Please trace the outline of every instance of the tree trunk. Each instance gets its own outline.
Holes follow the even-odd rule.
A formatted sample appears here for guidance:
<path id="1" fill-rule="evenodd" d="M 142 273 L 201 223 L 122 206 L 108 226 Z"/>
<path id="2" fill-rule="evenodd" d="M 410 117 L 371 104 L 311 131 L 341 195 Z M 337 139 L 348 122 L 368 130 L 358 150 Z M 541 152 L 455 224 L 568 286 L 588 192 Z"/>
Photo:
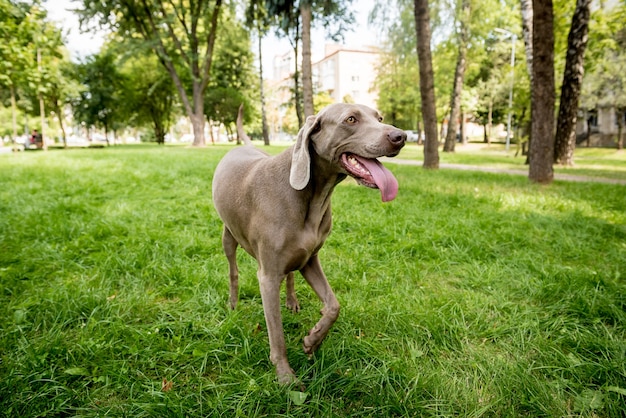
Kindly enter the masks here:
<path id="1" fill-rule="evenodd" d="M 573 17 L 568 39 L 568 44 L 564 74 L 561 92 L 559 111 L 555 141 L 555 163 L 569 166 L 573 166 L 573 156 L 576 143 L 576 126 L 579 100 L 584 71 L 584 55 L 588 38 L 588 27 L 590 16 L 590 6 L 591 0 L 578 0 Z"/>
<path id="2" fill-rule="evenodd" d="M 301 1 L 300 10 L 302 21 L 302 78 L 304 118 L 314 115 L 313 95 L 311 59 L 311 23 L 312 15 L 311 4 L 307 1 Z"/>
<path id="3" fill-rule="evenodd" d="M 444 152 L 454 152 L 455 150 L 456 137 L 459 125 L 461 93 L 462 93 L 463 83 L 465 68 L 466 53 L 464 48 L 460 46 L 457 61 L 455 72 L 454 83 L 450 104 L 450 113 L 447 131 L 443 149 Z"/>
<path id="4" fill-rule="evenodd" d="M 534 182 L 545 184 L 553 182 L 554 140 L 554 116 L 555 94 L 554 71 L 554 60 L 553 5 L 552 0 L 533 0 L 533 81 L 531 89 L 531 100 L 532 140 L 530 144 L 529 159 L 529 179 Z"/>
<path id="5" fill-rule="evenodd" d="M 264 82 L 263 75 L 263 67 L 262 44 L 262 34 L 260 30 L 258 30 L 258 41 L 259 63 L 260 90 L 261 111 L 262 121 L 262 131 L 263 141 L 266 146 L 270 145 L 268 129 L 266 112 L 265 107 Z"/>
<path id="6" fill-rule="evenodd" d="M 533 7 L 532 0 L 520 0 L 520 4 L 522 19 L 522 32 L 525 48 L 527 68 L 531 84 L 533 77 L 532 71 L 533 55 L 533 44 L 532 40 L 533 36 Z"/>
<path id="7" fill-rule="evenodd" d="M 46 136 L 48 135 L 47 130 L 45 126 L 45 107 L 43 98 L 41 94 L 40 93 L 39 102 L 40 112 L 41 128 L 40 133 L 42 140 L 42 146 L 44 151 L 48 151 L 48 145 Z"/>
<path id="8" fill-rule="evenodd" d="M 619 108 L 616 108 L 617 117 L 618 131 L 617 146 L 617 150 L 623 150 L 624 146 L 623 129 L 623 122 L 626 111 L 626 108 L 621 107 L 617 107 Z"/>
<path id="9" fill-rule="evenodd" d="M 191 121 L 194 136 L 194 140 L 192 145 L 196 147 L 201 147 L 206 146 L 206 142 L 204 133 L 205 121 L 205 117 L 203 113 L 198 114 L 195 112 L 189 116 Z"/>
<path id="10" fill-rule="evenodd" d="M 488 118 L 488 132 L 486 133 L 487 141 L 486 141 L 489 147 L 491 145 L 492 129 L 493 108 L 493 100 L 491 97 L 489 101 Z"/>
<path id="11" fill-rule="evenodd" d="M 302 105 L 300 83 L 301 85 L 300 77 L 300 73 L 298 67 L 298 47 L 300 40 L 300 28 L 299 23 L 295 29 L 295 36 L 293 40 L 292 47 L 294 51 L 294 58 L 295 66 L 293 78 L 294 78 L 294 83 L 293 92 L 295 104 L 295 108 L 298 121 L 298 129 L 302 128 L 304 124 L 304 119 Z"/>
<path id="12" fill-rule="evenodd" d="M 460 138 L 462 146 L 467 144 L 466 123 L 465 124 L 466 115 L 463 109 L 461 109 L 460 130 L 461 138 Z"/>
<path id="13" fill-rule="evenodd" d="M 450 102 L 450 114 L 447 133 L 443 149 L 444 152 L 454 152 L 455 148 L 456 138 L 459 124 L 461 101 L 461 96 L 463 88 L 466 62 L 468 35 L 467 20 L 469 17 L 470 5 L 468 0 L 463 0 L 461 7 L 461 11 L 459 21 L 460 27 L 460 31 L 458 39 L 458 53 L 452 94 Z"/>
<path id="14" fill-rule="evenodd" d="M 13 133 L 12 142 L 14 152 L 18 150 L 17 147 L 17 109 L 15 93 L 15 89 L 12 83 L 10 89 L 11 98 L 12 118 L 12 129 Z"/>
<path id="15" fill-rule="evenodd" d="M 591 118 L 587 113 L 587 111 L 585 111 L 586 119 L 585 117 L 586 123 L 586 133 L 585 131 L 586 137 L 586 147 L 588 148 L 590 147 L 591 127 Z"/>
<path id="16" fill-rule="evenodd" d="M 62 134 L 63 147 L 66 149 L 67 147 L 67 143 L 66 132 L 65 127 L 63 121 L 63 115 L 61 107 L 58 102 L 58 100 L 54 99 L 53 104 L 54 112 L 56 113 L 57 117 Z"/>
<path id="17" fill-rule="evenodd" d="M 430 18 L 428 0 L 414 0 L 414 16 L 416 24 L 417 46 L 417 51 L 419 64 L 420 82 L 420 89 L 425 137 L 423 168 L 435 169 L 439 168 L 439 162 L 436 106 L 434 88 L 434 78 L 432 64 L 432 57 L 430 45 L 431 39 Z"/>

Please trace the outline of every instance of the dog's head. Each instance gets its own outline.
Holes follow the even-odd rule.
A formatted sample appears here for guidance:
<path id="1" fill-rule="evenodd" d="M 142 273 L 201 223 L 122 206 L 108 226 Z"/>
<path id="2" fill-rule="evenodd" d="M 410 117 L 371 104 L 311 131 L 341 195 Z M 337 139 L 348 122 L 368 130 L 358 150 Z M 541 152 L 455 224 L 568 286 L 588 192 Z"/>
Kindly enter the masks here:
<path id="1" fill-rule="evenodd" d="M 327 106 L 314 116 L 310 116 L 299 133 L 293 153 L 289 184 L 296 190 L 302 190 L 310 181 L 311 159 L 308 146 L 312 146 L 318 156 L 337 168 L 338 172 L 349 175 L 365 186 L 380 189 L 383 202 L 392 200 L 397 196 L 398 184 L 393 174 L 375 159 L 384 156 L 395 157 L 407 141 L 405 132 L 382 122 L 382 117 L 378 111 L 363 105 L 339 103 Z"/>

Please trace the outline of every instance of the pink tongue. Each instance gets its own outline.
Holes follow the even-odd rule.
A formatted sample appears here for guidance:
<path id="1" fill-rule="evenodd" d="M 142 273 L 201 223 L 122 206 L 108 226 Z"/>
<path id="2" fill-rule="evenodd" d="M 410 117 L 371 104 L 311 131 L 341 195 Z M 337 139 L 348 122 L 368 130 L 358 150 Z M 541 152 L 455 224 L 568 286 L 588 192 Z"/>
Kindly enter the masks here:
<path id="1" fill-rule="evenodd" d="M 387 169 L 376 159 L 368 159 L 354 155 L 354 157 L 358 160 L 360 164 L 367 168 L 370 172 L 375 183 L 381 191 L 381 198 L 383 202 L 391 201 L 397 196 L 398 190 L 398 182 L 392 173 Z"/>

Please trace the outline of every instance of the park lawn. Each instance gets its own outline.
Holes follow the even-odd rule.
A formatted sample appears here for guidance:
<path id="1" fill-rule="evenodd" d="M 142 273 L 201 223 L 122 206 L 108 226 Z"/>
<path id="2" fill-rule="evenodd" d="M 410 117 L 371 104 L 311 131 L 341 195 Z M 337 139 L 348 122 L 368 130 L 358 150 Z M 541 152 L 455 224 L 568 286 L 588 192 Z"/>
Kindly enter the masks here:
<path id="1" fill-rule="evenodd" d="M 322 264 L 342 306 L 340 318 L 312 360 L 301 351 L 301 340 L 319 316 L 320 304 L 299 275 L 295 281 L 303 312 L 282 311 L 290 360 L 307 389 L 279 387 L 275 381 L 253 259 L 240 252 L 240 305 L 234 312 L 228 309 L 227 265 L 220 244 L 221 224 L 211 204 L 211 175 L 219 159 L 232 146 L 210 146 L 205 149 L 148 146 L 107 148 L 0 155 L 0 414 L 6 416 L 319 416 L 330 417 L 365 416 L 546 416 L 621 417 L 626 415 L 626 197 L 624 185 L 556 182 L 548 186 L 531 185 L 525 176 L 450 170 L 428 171 L 416 166 L 387 164 L 400 182 L 400 193 L 395 201 L 382 204 L 378 191 L 361 187 L 349 179 L 338 186 L 333 197 L 334 230 L 321 253 Z M 615 171 L 624 170 L 623 160 L 617 161 Z"/>
<path id="2" fill-rule="evenodd" d="M 490 168 L 527 171 L 526 158 L 516 148 L 513 143 L 507 153 L 503 144 L 495 143 L 488 146 L 482 143 L 469 143 L 465 145 L 457 144 L 454 153 L 445 153 L 440 151 L 440 164 L 459 164 Z M 555 173 L 579 176 L 585 176 L 621 180 L 626 181 L 626 152 L 617 150 L 613 148 L 593 148 L 579 147 L 575 150 L 574 167 L 554 166 Z M 407 159 L 423 160 L 423 147 L 410 142 L 402 152 L 400 158 Z"/>

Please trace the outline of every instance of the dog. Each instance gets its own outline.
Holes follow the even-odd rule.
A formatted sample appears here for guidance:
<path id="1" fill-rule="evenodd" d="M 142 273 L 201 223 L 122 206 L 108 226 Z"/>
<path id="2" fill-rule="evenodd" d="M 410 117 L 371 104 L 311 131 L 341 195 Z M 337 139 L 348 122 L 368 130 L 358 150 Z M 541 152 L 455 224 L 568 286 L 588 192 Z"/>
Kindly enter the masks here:
<path id="1" fill-rule="evenodd" d="M 397 156 L 407 140 L 405 132 L 382 122 L 382 117 L 378 111 L 363 105 L 341 103 L 329 105 L 313 116 L 308 117 L 293 146 L 273 157 L 253 146 L 246 135 L 242 135 L 246 144 L 228 152 L 218 164 L 213 177 L 212 192 L 214 206 L 224 224 L 222 242 L 229 267 L 231 309 L 235 309 L 238 299 L 238 269 L 236 261 L 236 250 L 239 245 L 258 261 L 257 274 L 270 344 L 270 360 L 275 365 L 278 383 L 287 384 L 299 382 L 288 361 L 280 308 L 280 288 L 282 281 L 286 279 L 286 306 L 296 313 L 300 308 L 294 289 L 294 271 L 299 271 L 323 303 L 322 317 L 304 338 L 303 347 L 305 353 L 312 354 L 317 350 L 338 317 L 340 306 L 322 269 L 318 254 L 331 230 L 331 196 L 336 186 L 349 175 L 362 185 L 380 190 L 382 202 L 393 200 L 398 192 L 398 180 L 376 158 L 384 156 L 391 157 Z M 238 130 L 243 133 L 240 108 Z"/>

